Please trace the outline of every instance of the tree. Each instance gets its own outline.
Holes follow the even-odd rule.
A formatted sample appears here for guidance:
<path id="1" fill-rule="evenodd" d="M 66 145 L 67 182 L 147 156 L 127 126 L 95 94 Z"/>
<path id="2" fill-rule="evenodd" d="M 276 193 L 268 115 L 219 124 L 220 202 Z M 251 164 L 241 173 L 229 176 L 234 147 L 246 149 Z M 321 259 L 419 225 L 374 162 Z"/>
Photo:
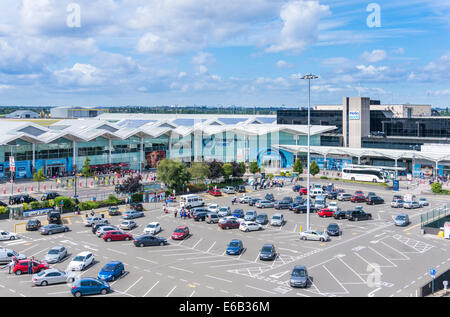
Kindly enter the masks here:
<path id="1" fill-rule="evenodd" d="M 310 174 L 314 176 L 317 175 L 320 171 L 320 169 L 317 163 L 315 162 L 317 161 L 313 161 L 310 166 Z"/>
<path id="2" fill-rule="evenodd" d="M 233 177 L 242 177 L 245 173 L 245 165 L 242 161 L 241 163 L 234 162 L 229 163 L 232 165 L 233 169 L 232 173 Z"/>
<path id="3" fill-rule="evenodd" d="M 208 178 L 210 174 L 210 170 L 208 165 L 204 163 L 200 162 L 194 162 L 188 170 L 193 180 L 194 178 L 195 180 L 202 179 L 206 179 Z"/>
<path id="4" fill-rule="evenodd" d="M 249 169 L 250 173 L 255 174 L 259 172 L 260 170 L 259 166 L 258 165 L 257 161 L 252 161 L 249 166 Z"/>
<path id="5" fill-rule="evenodd" d="M 127 193 L 134 193 L 138 192 L 141 188 L 141 182 L 140 184 L 141 179 L 142 179 L 140 175 L 138 176 L 133 177 L 129 177 L 124 181 L 123 185 L 124 187 L 124 191 Z"/>
<path id="6" fill-rule="evenodd" d="M 442 191 L 442 184 L 438 182 L 437 183 L 433 183 L 431 186 L 431 189 L 433 193 L 441 193 Z"/>
<path id="7" fill-rule="evenodd" d="M 43 168 L 40 168 L 36 174 L 36 171 L 33 175 L 33 181 L 39 182 L 38 183 L 38 191 L 40 191 L 40 182 L 44 181 L 46 179 L 43 170 Z"/>
<path id="8" fill-rule="evenodd" d="M 88 177 L 92 176 L 93 175 L 93 171 L 92 173 L 90 165 L 90 160 L 87 156 L 84 162 L 81 174 L 86 178 L 86 187 L 87 185 L 87 181 Z"/>
<path id="9" fill-rule="evenodd" d="M 293 172 L 296 173 L 302 174 L 303 172 L 303 168 L 302 161 L 300 159 L 296 159 L 294 164 L 293 167 Z"/>
<path id="10" fill-rule="evenodd" d="M 181 162 L 176 161 L 169 159 L 164 159 L 159 163 L 158 167 L 158 171 L 157 178 L 164 183 L 171 189 L 176 189 L 174 190 L 180 191 L 185 183 L 189 182 L 191 176 L 188 170 L 185 165 Z"/>
<path id="11" fill-rule="evenodd" d="M 214 180 L 219 178 L 223 175 L 222 173 L 222 169 L 223 163 L 215 160 L 212 161 L 207 163 L 209 167 L 210 173 L 209 177 Z"/>
<path id="12" fill-rule="evenodd" d="M 227 181 L 231 175 L 232 177 L 234 169 L 232 164 L 231 163 L 227 163 L 222 166 L 222 170 L 223 176 L 224 176 Z"/>
<path id="13" fill-rule="evenodd" d="M 246 166 L 244 162 L 241 162 L 240 165 L 242 176 L 246 173 Z"/>

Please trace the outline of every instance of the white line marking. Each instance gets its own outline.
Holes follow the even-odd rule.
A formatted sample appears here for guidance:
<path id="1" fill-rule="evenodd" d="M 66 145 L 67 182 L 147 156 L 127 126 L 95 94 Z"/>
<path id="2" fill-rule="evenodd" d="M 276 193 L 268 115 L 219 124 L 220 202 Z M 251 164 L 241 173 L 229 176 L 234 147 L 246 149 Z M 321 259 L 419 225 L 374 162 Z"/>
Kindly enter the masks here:
<path id="1" fill-rule="evenodd" d="M 229 282 L 227 283 L 232 283 L 232 281 L 221 278 L 215 277 L 216 276 L 204 275 L 207 277 L 215 279 L 222 281 Z"/>
<path id="2" fill-rule="evenodd" d="M 148 293 L 150 293 L 153 288 L 160 282 L 158 281 L 142 296 L 144 297 L 148 295 Z"/>
<path id="3" fill-rule="evenodd" d="M 175 290 L 177 286 L 174 286 L 172 290 L 165 296 L 168 297 L 169 297 L 171 293 Z"/>
<path id="4" fill-rule="evenodd" d="M 140 281 L 144 278 L 142 277 L 141 277 L 134 283 L 125 291 L 122 293 L 128 293 L 129 290 L 133 287 Z"/>

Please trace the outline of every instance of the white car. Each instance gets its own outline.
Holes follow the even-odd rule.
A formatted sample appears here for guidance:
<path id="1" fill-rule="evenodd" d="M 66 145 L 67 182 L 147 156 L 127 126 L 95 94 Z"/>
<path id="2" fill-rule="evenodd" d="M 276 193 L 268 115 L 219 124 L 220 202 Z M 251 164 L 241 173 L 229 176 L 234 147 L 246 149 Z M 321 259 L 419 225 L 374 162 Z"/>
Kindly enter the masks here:
<path id="1" fill-rule="evenodd" d="M 329 203 L 327 208 L 333 211 L 338 211 L 341 209 L 338 207 L 338 203 L 336 202 L 331 202 Z"/>
<path id="2" fill-rule="evenodd" d="M 223 206 L 218 209 L 218 215 L 219 217 L 223 217 L 230 216 L 231 214 L 231 208 L 228 206 Z"/>
<path id="3" fill-rule="evenodd" d="M 228 216 L 220 218 L 219 223 L 224 223 L 228 221 L 228 220 L 232 220 L 236 221 L 240 223 L 244 222 L 244 219 L 235 217 L 233 216 Z"/>
<path id="4" fill-rule="evenodd" d="M 299 238 L 302 240 L 307 240 L 322 241 L 322 242 L 331 240 L 330 239 L 330 238 L 328 235 L 328 234 L 317 231 L 312 230 L 310 231 L 304 231 L 299 233 Z"/>
<path id="5" fill-rule="evenodd" d="M 345 193 L 339 193 L 337 197 L 337 200 L 340 201 L 349 201 L 353 196 L 351 194 Z"/>
<path id="6" fill-rule="evenodd" d="M 223 191 L 225 193 L 230 194 L 234 194 L 235 192 L 235 188 L 231 186 L 228 186 L 224 188 Z"/>
<path id="7" fill-rule="evenodd" d="M 103 226 L 99 228 L 96 232 L 97 237 L 102 237 L 105 232 L 110 231 L 114 231 L 118 230 L 118 228 L 113 226 Z"/>
<path id="8" fill-rule="evenodd" d="M 207 209 L 208 209 L 209 212 L 212 212 L 217 213 L 219 208 L 219 205 L 217 204 L 210 204 Z"/>
<path id="9" fill-rule="evenodd" d="M 244 196 L 239 199 L 239 203 L 248 204 L 248 203 L 252 198 L 249 196 Z"/>
<path id="10" fill-rule="evenodd" d="M 272 216 L 270 224 L 272 225 L 270 226 L 282 226 L 284 222 L 284 218 L 283 214 L 277 213 Z"/>
<path id="11" fill-rule="evenodd" d="M 421 207 L 428 206 L 429 206 L 429 204 L 426 198 L 420 198 L 418 202 L 419 203 Z"/>
<path id="12" fill-rule="evenodd" d="M 144 234 L 154 235 L 160 232 L 161 232 L 162 229 L 159 223 L 157 222 L 152 222 L 147 225 L 144 230 Z"/>
<path id="13" fill-rule="evenodd" d="M 242 231 L 246 232 L 253 231 L 258 231 L 263 229 L 262 225 L 255 222 L 247 221 L 245 221 L 241 223 L 239 229 Z"/>
<path id="14" fill-rule="evenodd" d="M 101 217 L 95 216 L 93 217 L 89 217 L 84 221 L 84 225 L 89 227 L 95 224 L 104 223 L 108 224 L 109 223 L 108 220 L 105 219 Z"/>
<path id="15" fill-rule="evenodd" d="M 5 231 L 0 231 L 0 239 L 1 241 L 8 240 L 14 240 L 18 238 L 17 234 Z"/>
<path id="16" fill-rule="evenodd" d="M 94 262 L 94 256 L 91 252 L 87 251 L 84 251 L 75 256 L 71 262 L 69 264 L 67 268 L 67 271 L 81 271 L 83 270 Z"/>

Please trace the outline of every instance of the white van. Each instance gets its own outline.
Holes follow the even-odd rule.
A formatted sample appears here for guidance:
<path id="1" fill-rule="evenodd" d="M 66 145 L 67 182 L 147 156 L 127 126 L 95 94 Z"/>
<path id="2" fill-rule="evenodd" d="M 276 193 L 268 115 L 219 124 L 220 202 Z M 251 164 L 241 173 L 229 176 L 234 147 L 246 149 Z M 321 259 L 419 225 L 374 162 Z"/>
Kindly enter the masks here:
<path id="1" fill-rule="evenodd" d="M 311 193 L 311 197 L 313 198 L 320 195 L 323 195 L 323 190 L 320 188 L 316 188 L 314 189 L 313 189 Z"/>
<path id="2" fill-rule="evenodd" d="M 9 263 L 14 255 L 17 259 L 17 260 L 21 260 L 26 259 L 26 256 L 22 254 L 20 254 L 10 249 L 2 248 L 0 248 L 0 263 Z"/>
<path id="3" fill-rule="evenodd" d="M 181 196 L 180 201 L 180 207 L 184 207 L 188 209 L 197 207 L 201 207 L 205 204 L 202 198 L 197 195 L 193 194 L 189 194 L 191 195 L 187 195 Z"/>

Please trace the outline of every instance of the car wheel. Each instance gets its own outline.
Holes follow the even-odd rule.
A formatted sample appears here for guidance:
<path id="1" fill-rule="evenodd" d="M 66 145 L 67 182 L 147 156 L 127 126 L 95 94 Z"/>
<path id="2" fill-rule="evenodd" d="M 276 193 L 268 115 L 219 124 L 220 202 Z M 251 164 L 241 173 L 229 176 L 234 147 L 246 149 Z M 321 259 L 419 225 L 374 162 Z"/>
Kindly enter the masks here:
<path id="1" fill-rule="evenodd" d="M 324 238 L 320 238 L 320 241 L 323 242 L 324 242 Z"/>
<path id="2" fill-rule="evenodd" d="M 68 232 L 68 228 L 66 228 L 65 227 L 64 232 Z"/>
<path id="3" fill-rule="evenodd" d="M 106 242 L 107 240 L 107 242 L 111 242 L 111 238 L 107 238 Z"/>
<path id="4" fill-rule="evenodd" d="M 17 275 L 21 275 L 22 273 L 22 271 L 20 270 L 18 270 L 14 273 Z"/>
<path id="5" fill-rule="evenodd" d="M 142 243 L 138 245 L 140 246 L 138 247 L 144 247 L 144 244 Z"/>
<path id="6" fill-rule="evenodd" d="M 116 278 L 114 274 L 112 277 L 112 281 L 115 281 Z"/>
<path id="7" fill-rule="evenodd" d="M 10 239 L 11 240 L 15 240 L 15 236 L 11 236 Z"/>
<path id="8" fill-rule="evenodd" d="M 125 240 L 128 241 L 131 239 L 128 237 L 126 237 Z"/>
<path id="9" fill-rule="evenodd" d="M 74 293 L 74 296 L 78 298 L 82 296 L 81 292 L 78 291 Z"/>
<path id="10" fill-rule="evenodd" d="M 373 218 L 370 216 L 368 216 L 368 220 L 371 220 Z"/>
<path id="11" fill-rule="evenodd" d="M 53 234 L 51 230 L 50 232 L 49 230 L 48 235 L 52 235 Z"/>
<path id="12" fill-rule="evenodd" d="M 304 242 L 306 239 L 306 237 L 304 236 L 301 238 Z"/>
<path id="13" fill-rule="evenodd" d="M 164 242 L 160 242 L 160 246 L 164 246 Z"/>
<path id="14" fill-rule="evenodd" d="M 48 282 L 46 281 L 42 281 L 40 285 L 41 286 L 47 286 L 48 284 Z"/>

